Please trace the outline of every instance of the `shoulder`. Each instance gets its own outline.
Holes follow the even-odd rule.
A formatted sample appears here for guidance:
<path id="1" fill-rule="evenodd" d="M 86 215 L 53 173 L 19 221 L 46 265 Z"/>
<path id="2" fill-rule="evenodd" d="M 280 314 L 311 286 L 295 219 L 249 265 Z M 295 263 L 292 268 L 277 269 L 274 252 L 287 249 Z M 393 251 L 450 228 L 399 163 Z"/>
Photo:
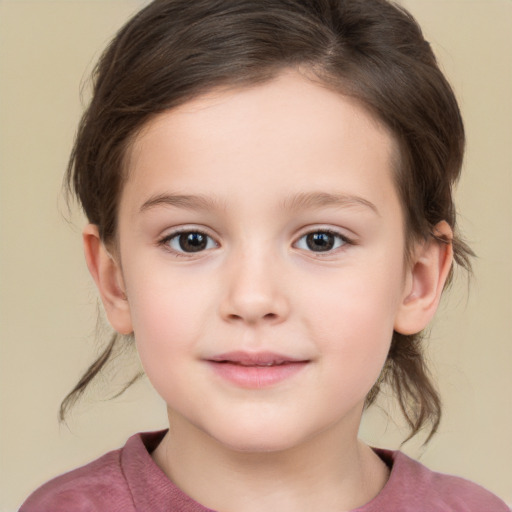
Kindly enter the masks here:
<path id="1" fill-rule="evenodd" d="M 166 431 L 133 435 L 127 442 L 123 448 L 109 452 L 93 462 L 57 477 L 43 485 L 30 496 L 21 507 L 19 512 L 99 512 L 103 511 L 114 512 L 129 512 L 135 510 L 134 501 L 143 489 L 160 478 L 160 482 L 165 481 L 154 466 L 150 454 L 151 450 L 159 443 Z"/>
<path id="2" fill-rule="evenodd" d="M 159 431 L 136 434 L 129 439 L 123 448 L 108 453 L 87 465 L 55 478 L 34 492 L 22 506 L 19 512 L 133 512 L 137 511 L 168 512 L 172 510 L 178 512 L 210 512 L 198 504 L 172 483 L 152 459 L 151 454 L 168 431 Z"/>
<path id="3" fill-rule="evenodd" d="M 406 512 L 420 510 L 428 512 L 510 512 L 509 508 L 501 499 L 482 487 L 468 480 L 455 476 L 432 471 L 417 461 L 400 452 L 393 452 L 385 450 L 375 450 L 383 460 L 392 466 L 390 477 L 388 483 L 380 494 L 386 494 L 400 504 L 400 508 L 394 509 Z"/>
<path id="4" fill-rule="evenodd" d="M 129 499 L 125 499 L 129 494 L 126 483 L 123 477 L 120 462 L 121 450 L 117 450 L 108 453 L 96 460 L 84 466 L 57 477 L 51 480 L 35 491 L 25 502 L 19 512 L 40 512 L 44 511 L 59 512 L 69 511 L 84 512 L 104 510 L 133 510 Z M 124 509 L 112 507 L 112 502 L 116 504 L 123 501 Z"/>

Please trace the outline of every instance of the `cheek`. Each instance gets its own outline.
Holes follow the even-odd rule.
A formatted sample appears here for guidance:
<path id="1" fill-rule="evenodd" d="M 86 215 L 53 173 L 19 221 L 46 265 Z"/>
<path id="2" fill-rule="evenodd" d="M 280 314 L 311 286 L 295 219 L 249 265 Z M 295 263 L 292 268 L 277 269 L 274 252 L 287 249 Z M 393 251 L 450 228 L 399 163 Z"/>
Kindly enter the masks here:
<path id="1" fill-rule="evenodd" d="M 366 333 L 374 332 L 376 337 L 379 331 L 386 332 L 392 332 L 395 318 L 401 302 L 403 277 L 401 265 L 382 265 L 356 265 L 346 268 L 341 272 L 325 276 L 322 283 L 317 282 L 309 288 L 308 299 L 314 305 L 319 319 L 318 326 L 326 333 L 340 330 L 347 333 Z"/>
<path id="2" fill-rule="evenodd" d="M 337 377 L 339 385 L 343 392 L 359 394 L 362 389 L 365 395 L 376 381 L 386 360 L 391 341 L 396 314 L 400 303 L 401 293 L 402 267 L 398 266 L 394 269 L 388 265 L 384 266 L 377 265 L 368 270 L 352 268 L 340 279 L 332 279 L 325 283 L 324 293 L 317 292 L 310 295 L 311 304 L 315 304 L 316 315 L 309 318 L 309 335 L 316 339 Z"/>
<path id="3" fill-rule="evenodd" d="M 127 283 L 130 311 L 137 346 L 141 360 L 144 366 L 151 364 L 164 367 L 171 357 L 175 357 L 186 350 L 190 352 L 201 337 L 204 329 L 205 310 L 211 302 L 208 288 L 186 279 L 183 275 L 168 275 L 170 272 L 158 271 L 153 266 L 151 272 L 138 273 L 136 280 Z"/>
<path id="4" fill-rule="evenodd" d="M 167 404 L 179 403 L 180 398 L 189 396 L 187 376 L 194 373 L 193 363 L 197 342 L 201 337 L 201 314 L 198 307 L 202 302 L 197 293 L 190 291 L 187 287 L 163 285 L 163 280 L 156 282 L 149 279 L 137 281 L 129 292 L 134 299 L 130 303 L 135 342 L 140 360 L 147 377 L 155 389 Z"/>

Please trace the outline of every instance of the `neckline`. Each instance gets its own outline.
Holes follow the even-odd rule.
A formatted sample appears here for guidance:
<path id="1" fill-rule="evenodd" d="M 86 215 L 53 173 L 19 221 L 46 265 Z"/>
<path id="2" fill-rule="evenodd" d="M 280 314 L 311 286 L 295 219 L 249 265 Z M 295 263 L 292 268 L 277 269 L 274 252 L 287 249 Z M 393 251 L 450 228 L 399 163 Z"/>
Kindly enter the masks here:
<path id="1" fill-rule="evenodd" d="M 168 431 L 168 429 L 159 431 L 140 433 L 131 437 L 126 444 L 121 453 L 121 465 L 133 499 L 136 510 L 152 510 L 152 512 L 169 512 L 178 510 L 182 512 L 216 512 L 195 501 L 174 484 L 154 461 L 151 455 Z M 401 469 L 408 459 L 402 452 L 372 447 L 372 449 L 386 465 L 390 471 L 388 480 L 381 490 L 371 501 L 349 512 L 376 512 L 382 510 L 384 503 L 388 509 L 395 495 L 396 482 L 400 477 Z"/>

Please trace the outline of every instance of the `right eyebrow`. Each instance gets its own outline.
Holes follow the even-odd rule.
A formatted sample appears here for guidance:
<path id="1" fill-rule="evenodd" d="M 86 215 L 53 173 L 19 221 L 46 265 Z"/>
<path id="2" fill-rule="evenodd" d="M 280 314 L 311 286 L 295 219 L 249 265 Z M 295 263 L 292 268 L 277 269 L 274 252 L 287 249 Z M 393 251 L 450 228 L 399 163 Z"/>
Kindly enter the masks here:
<path id="1" fill-rule="evenodd" d="M 203 210 L 207 211 L 216 210 L 223 210 L 227 208 L 224 202 L 217 198 L 208 196 L 200 195 L 165 194 L 159 194 L 151 197 L 143 203 L 139 210 L 140 213 L 147 211 L 158 206 L 170 206 L 193 210 Z"/>
<path id="2" fill-rule="evenodd" d="M 301 209 L 313 209 L 325 207 L 340 207 L 361 206 L 370 210 L 380 217 L 380 213 L 375 204 L 364 198 L 356 195 L 348 194 L 334 194 L 319 191 L 321 192 L 317 192 L 299 193 L 284 201 L 281 206 L 284 209 L 296 210 Z"/>

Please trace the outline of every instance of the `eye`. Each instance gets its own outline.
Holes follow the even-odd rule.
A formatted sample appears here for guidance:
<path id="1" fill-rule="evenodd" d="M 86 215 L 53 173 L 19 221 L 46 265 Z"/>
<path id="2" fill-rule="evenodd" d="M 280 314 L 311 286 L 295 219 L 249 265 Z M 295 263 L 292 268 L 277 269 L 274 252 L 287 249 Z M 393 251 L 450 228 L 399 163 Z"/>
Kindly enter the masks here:
<path id="1" fill-rule="evenodd" d="M 316 252 L 328 252 L 343 246 L 348 243 L 351 243 L 349 239 L 339 233 L 329 230 L 318 230 L 306 234 L 301 237 L 296 244 L 296 247 L 300 249 Z"/>
<path id="2" fill-rule="evenodd" d="M 179 254 L 188 253 L 195 253 L 216 247 L 217 247 L 217 243 L 208 235 L 200 231 L 194 231 L 182 231 L 166 236 L 160 243 L 168 247 L 174 252 Z"/>

